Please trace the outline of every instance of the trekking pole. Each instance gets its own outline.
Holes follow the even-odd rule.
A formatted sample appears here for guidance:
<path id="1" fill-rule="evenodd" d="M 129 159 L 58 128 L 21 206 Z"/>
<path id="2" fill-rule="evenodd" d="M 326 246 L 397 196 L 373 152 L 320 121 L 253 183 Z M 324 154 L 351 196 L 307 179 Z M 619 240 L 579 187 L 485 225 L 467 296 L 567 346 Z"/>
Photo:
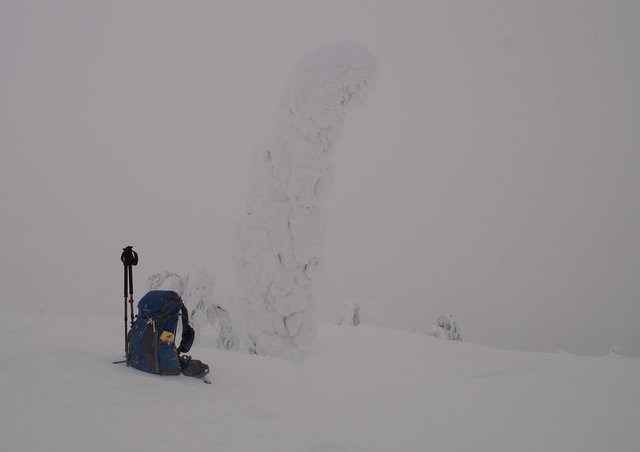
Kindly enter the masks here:
<path id="1" fill-rule="evenodd" d="M 133 305 L 134 301 L 133 296 L 133 276 L 132 267 L 138 264 L 138 256 L 131 246 L 124 247 L 121 258 L 124 268 L 124 316 L 125 338 L 125 355 L 127 364 L 128 366 L 128 320 L 127 302 L 129 300 L 131 316 L 131 325 L 133 325 L 134 318 Z"/>

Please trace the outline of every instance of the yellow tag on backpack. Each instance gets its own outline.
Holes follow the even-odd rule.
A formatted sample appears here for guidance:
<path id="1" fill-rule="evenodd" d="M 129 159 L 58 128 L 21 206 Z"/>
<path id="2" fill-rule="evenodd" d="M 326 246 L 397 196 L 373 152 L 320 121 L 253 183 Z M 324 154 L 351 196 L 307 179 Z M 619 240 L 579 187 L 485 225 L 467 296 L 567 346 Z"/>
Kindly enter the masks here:
<path id="1" fill-rule="evenodd" d="M 175 339 L 175 335 L 172 333 L 168 331 L 163 331 L 160 336 L 160 338 L 159 338 L 161 342 L 170 344 L 174 343 Z"/>

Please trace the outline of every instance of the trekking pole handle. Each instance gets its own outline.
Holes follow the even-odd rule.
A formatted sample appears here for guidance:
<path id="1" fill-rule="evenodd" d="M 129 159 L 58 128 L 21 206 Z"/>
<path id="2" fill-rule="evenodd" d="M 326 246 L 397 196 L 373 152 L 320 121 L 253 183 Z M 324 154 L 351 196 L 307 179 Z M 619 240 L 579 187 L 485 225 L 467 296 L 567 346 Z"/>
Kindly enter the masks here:
<path id="1" fill-rule="evenodd" d="M 123 248 L 123 252 L 121 256 L 121 260 L 124 266 L 134 266 L 138 264 L 138 254 L 134 251 L 132 246 L 128 246 Z"/>

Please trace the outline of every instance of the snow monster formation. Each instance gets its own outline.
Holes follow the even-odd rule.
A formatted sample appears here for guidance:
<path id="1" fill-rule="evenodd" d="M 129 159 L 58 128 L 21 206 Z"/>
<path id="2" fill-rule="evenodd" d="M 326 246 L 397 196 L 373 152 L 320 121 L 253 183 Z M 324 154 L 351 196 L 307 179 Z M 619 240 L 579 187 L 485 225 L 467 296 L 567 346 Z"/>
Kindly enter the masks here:
<path id="1" fill-rule="evenodd" d="M 299 348 L 311 342 L 315 336 L 316 324 L 312 286 L 315 271 L 318 266 L 327 223 L 324 203 L 332 176 L 332 154 L 340 137 L 347 109 L 361 103 L 372 91 L 378 74 L 376 60 L 367 50 L 355 43 L 348 41 L 316 50 L 305 56 L 294 69 L 281 97 L 274 129 L 256 155 L 253 171 L 253 184 L 246 209 L 235 231 L 236 265 L 236 288 L 233 301 L 233 321 L 238 347 L 252 353 L 295 359 L 299 354 Z"/>

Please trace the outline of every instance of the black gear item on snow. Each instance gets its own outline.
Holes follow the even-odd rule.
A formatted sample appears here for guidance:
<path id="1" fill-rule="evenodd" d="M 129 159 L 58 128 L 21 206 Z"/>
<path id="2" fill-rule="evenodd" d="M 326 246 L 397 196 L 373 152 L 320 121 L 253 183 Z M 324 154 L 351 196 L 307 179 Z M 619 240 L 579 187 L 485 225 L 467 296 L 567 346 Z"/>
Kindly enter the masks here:
<path id="1" fill-rule="evenodd" d="M 188 355 L 184 355 L 179 357 L 179 361 L 182 372 L 184 375 L 193 377 L 198 378 L 203 378 L 209 374 L 210 370 L 209 366 L 199 360 L 192 359 L 192 357 Z"/>

